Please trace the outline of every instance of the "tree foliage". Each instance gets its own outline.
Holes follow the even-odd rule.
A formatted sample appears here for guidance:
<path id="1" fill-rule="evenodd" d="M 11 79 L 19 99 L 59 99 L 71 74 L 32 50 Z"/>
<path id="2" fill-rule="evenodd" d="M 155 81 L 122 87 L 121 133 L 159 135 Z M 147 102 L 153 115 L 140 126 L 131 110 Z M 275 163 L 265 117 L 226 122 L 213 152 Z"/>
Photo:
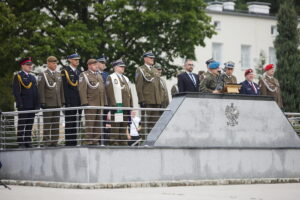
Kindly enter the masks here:
<path id="1" fill-rule="evenodd" d="M 283 101 L 285 109 L 285 111 L 296 112 L 300 112 L 300 89 L 299 85 L 300 75 L 300 53 L 298 48 L 299 46 L 299 39 L 298 20 L 297 15 L 294 8 L 293 0 L 286 0 L 280 7 L 279 12 L 277 18 L 278 22 L 277 23 L 278 35 L 276 38 L 274 45 L 275 45 L 277 60 L 277 71 L 276 75 L 278 78 L 281 85 Z"/>
<path id="2" fill-rule="evenodd" d="M 5 0 L 0 2 L 0 77 L 19 69 L 16 61 L 17 57 L 32 56 L 35 65 L 43 65 L 50 54 L 59 58 L 61 66 L 65 64 L 66 56 L 75 52 L 81 55 L 81 66 L 85 67 L 86 61 L 90 58 L 97 58 L 104 53 L 111 61 L 122 57 L 127 65 L 126 74 L 133 80 L 135 70 L 137 66 L 142 64 L 142 53 L 151 49 L 157 56 L 157 63 L 161 65 L 168 78 L 174 75 L 179 67 L 173 64 L 174 59 L 180 57 L 195 58 L 195 46 L 204 46 L 204 39 L 211 36 L 215 33 L 208 17 L 205 13 L 205 3 L 201 0 L 97 0 L 59 0 Z M 7 107 L 2 104 L 0 108 Z"/>
<path id="3" fill-rule="evenodd" d="M 259 54 L 259 58 L 257 59 L 255 69 L 256 73 L 260 78 L 263 75 L 264 71 L 264 69 L 263 69 L 266 63 L 266 55 L 264 50 L 261 50 Z"/>

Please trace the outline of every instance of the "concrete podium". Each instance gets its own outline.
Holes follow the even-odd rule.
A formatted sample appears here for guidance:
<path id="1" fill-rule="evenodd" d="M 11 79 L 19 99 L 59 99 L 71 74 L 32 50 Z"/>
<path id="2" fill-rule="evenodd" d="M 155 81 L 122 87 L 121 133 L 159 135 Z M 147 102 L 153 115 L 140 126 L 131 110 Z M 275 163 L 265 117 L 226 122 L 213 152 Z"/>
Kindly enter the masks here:
<path id="1" fill-rule="evenodd" d="M 300 178 L 300 140 L 284 115 L 272 98 L 234 95 L 209 95 L 194 93 L 176 95 L 168 107 L 169 111 L 165 111 L 149 135 L 144 145 L 139 147 L 71 147 L 18 150 L 0 150 L 0 159 L 3 164 L 0 174 L 0 179 L 13 180 L 46 181 L 56 182 L 108 184 L 120 183 L 170 181 L 220 180 L 231 179 Z"/>

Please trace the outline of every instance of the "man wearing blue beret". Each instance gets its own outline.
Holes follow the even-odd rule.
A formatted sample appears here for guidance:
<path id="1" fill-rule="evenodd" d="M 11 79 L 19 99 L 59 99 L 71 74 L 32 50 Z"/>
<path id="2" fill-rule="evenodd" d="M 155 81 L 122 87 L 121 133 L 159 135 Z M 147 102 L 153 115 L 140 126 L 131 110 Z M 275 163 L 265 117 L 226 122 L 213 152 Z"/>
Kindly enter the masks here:
<path id="1" fill-rule="evenodd" d="M 220 63 L 215 61 L 212 61 L 208 66 L 208 71 L 204 79 L 201 81 L 200 86 L 200 92 L 205 93 L 219 93 L 219 92 L 216 88 L 219 75 L 219 67 Z"/>

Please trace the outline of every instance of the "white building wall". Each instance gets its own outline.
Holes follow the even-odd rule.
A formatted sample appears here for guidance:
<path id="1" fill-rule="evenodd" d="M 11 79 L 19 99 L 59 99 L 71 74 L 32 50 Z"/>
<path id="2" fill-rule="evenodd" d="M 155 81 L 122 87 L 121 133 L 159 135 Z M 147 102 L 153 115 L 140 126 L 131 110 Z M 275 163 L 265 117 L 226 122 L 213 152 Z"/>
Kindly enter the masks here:
<path id="1" fill-rule="evenodd" d="M 277 22 L 276 19 L 268 16 L 264 17 L 254 15 L 241 16 L 234 13 L 230 14 L 223 12 L 213 12 L 207 11 L 207 14 L 212 18 L 211 23 L 219 22 L 216 32 L 218 33 L 211 38 L 205 39 L 205 47 L 196 46 L 195 52 L 196 56 L 194 73 L 197 73 L 201 70 L 206 71 L 205 61 L 213 57 L 213 52 L 212 47 L 214 43 L 222 44 L 221 60 L 216 60 L 220 62 L 222 67 L 223 67 L 224 62 L 231 61 L 236 62 L 235 72 L 238 82 L 242 82 L 244 79 L 244 71 L 246 70 L 241 68 L 241 45 L 250 45 L 250 64 L 252 69 L 255 69 L 261 51 L 264 51 L 266 58 L 266 63 L 270 61 L 269 54 L 269 49 L 274 47 L 273 42 L 275 39 L 276 35 L 271 33 L 271 27 L 276 26 Z M 177 78 L 174 77 L 167 81 L 167 86 L 170 94 L 171 87 L 177 83 Z M 175 62 L 179 65 L 183 66 L 183 59 L 176 59 Z"/>
<path id="2" fill-rule="evenodd" d="M 266 62 L 269 63 L 269 48 L 274 47 L 273 43 L 275 36 L 271 34 L 271 27 L 276 25 L 276 20 L 274 19 L 254 17 L 223 14 L 221 13 L 207 13 L 212 19 L 212 24 L 216 21 L 220 21 L 220 29 L 215 31 L 218 33 L 210 39 L 205 40 L 206 47 L 196 47 L 196 66 L 193 72 L 197 72 L 200 70 L 206 70 L 205 61 L 212 57 L 212 49 L 213 43 L 222 43 L 222 59 L 217 61 L 222 63 L 223 68 L 223 63 L 230 60 L 236 63 L 235 74 L 239 82 L 244 81 L 244 73 L 245 69 L 242 68 L 241 55 L 241 45 L 250 45 L 250 62 L 251 68 L 255 69 L 259 55 L 262 50 L 265 52 L 266 58 Z"/>

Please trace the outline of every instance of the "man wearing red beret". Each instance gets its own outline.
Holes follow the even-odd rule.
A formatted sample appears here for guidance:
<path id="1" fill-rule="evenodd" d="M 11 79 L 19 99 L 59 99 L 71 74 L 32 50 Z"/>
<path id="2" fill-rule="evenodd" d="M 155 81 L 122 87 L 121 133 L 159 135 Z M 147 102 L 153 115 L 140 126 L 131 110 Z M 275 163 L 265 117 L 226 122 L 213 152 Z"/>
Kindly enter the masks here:
<path id="1" fill-rule="evenodd" d="M 259 85 L 261 89 L 261 95 L 269 96 L 273 96 L 275 99 L 280 108 L 283 108 L 283 105 L 281 95 L 280 86 L 278 81 L 275 77 L 274 79 L 275 68 L 273 64 L 269 64 L 265 66 L 264 70 L 265 72 L 259 82 Z"/>
<path id="2" fill-rule="evenodd" d="M 242 85 L 240 90 L 240 94 L 251 95 L 259 95 L 260 93 L 260 89 L 258 85 L 259 84 L 254 83 L 253 80 L 255 76 L 254 75 L 254 71 L 251 69 L 249 69 L 245 71 L 245 78 L 246 80 L 239 84 L 241 84 Z"/>

